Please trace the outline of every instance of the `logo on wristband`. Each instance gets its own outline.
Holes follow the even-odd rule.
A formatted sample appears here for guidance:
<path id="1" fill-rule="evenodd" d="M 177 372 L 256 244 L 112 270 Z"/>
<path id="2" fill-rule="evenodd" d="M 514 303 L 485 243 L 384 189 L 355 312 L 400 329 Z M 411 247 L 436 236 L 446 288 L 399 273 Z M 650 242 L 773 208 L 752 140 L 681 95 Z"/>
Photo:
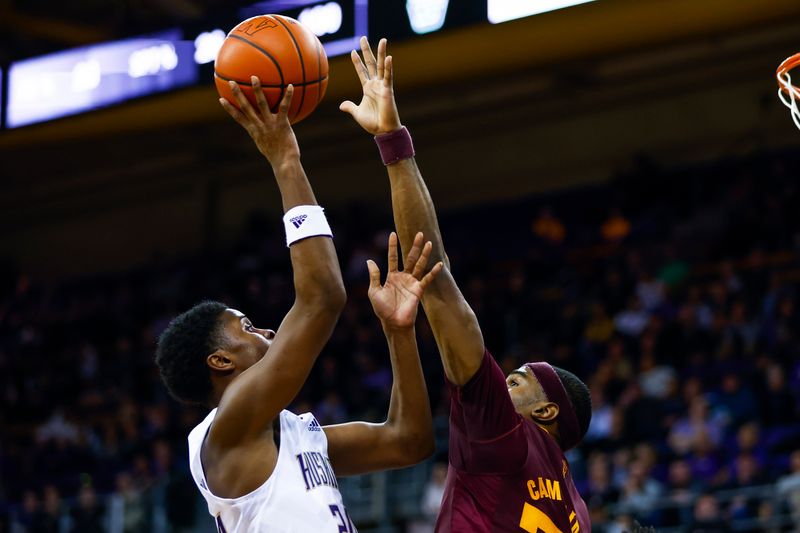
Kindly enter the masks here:
<path id="1" fill-rule="evenodd" d="M 290 218 L 290 222 L 294 225 L 295 228 L 299 228 L 307 218 L 307 215 L 303 214 L 296 217 Z"/>

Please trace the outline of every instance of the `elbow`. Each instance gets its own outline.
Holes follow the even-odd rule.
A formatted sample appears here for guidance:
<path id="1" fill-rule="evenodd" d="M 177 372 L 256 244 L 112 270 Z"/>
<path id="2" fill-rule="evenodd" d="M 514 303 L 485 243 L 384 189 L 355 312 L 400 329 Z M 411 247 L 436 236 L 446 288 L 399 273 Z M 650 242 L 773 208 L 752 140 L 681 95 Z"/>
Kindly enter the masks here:
<path id="1" fill-rule="evenodd" d="M 327 307 L 328 307 L 338 315 L 344 310 L 347 298 L 345 289 L 341 277 L 340 277 L 332 282 L 326 291 L 324 298 Z"/>
<path id="2" fill-rule="evenodd" d="M 404 467 L 415 465 L 431 457 L 435 451 L 435 443 L 432 428 L 431 431 L 414 435 L 408 435 L 400 442 L 401 460 L 402 464 L 397 466 Z"/>

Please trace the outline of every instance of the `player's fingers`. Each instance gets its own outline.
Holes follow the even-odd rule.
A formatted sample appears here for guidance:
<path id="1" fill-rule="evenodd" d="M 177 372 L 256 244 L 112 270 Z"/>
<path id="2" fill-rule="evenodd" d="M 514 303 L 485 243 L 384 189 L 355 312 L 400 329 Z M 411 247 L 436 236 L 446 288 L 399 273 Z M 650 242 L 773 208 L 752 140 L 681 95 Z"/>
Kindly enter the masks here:
<path id="1" fill-rule="evenodd" d="M 367 69 L 367 73 L 369 78 L 374 78 L 376 75 L 376 60 L 374 56 L 368 41 L 366 37 L 362 36 L 360 40 L 360 45 L 365 64 Z"/>
<path id="2" fill-rule="evenodd" d="M 250 104 L 245 95 L 239 86 L 235 81 L 230 81 L 229 85 L 243 115 L 244 115 L 251 120 L 258 122 L 259 118 L 256 112 Z"/>
<path id="3" fill-rule="evenodd" d="M 384 38 L 379 41 L 377 50 L 377 54 L 376 71 L 377 78 L 382 80 L 384 78 L 385 62 L 386 54 L 387 40 Z"/>
<path id="4" fill-rule="evenodd" d="M 367 260 L 367 266 L 369 274 L 369 283 L 370 289 L 376 289 L 380 288 L 380 272 L 379 268 L 376 263 L 372 260 Z"/>
<path id="5" fill-rule="evenodd" d="M 340 110 L 349 114 L 354 117 L 356 112 L 357 107 L 356 104 L 349 100 L 341 103 L 339 107 Z"/>
<path id="6" fill-rule="evenodd" d="M 247 128 L 248 123 L 245 116 L 233 105 L 229 101 L 224 98 L 220 98 L 219 101 L 225 111 L 239 124 L 243 127 Z"/>
<path id="7" fill-rule="evenodd" d="M 440 260 L 420 281 L 420 286 L 424 291 L 427 287 L 442 270 L 443 268 L 443 264 Z"/>
<path id="8" fill-rule="evenodd" d="M 393 83 L 393 61 L 392 56 L 387 56 L 385 59 L 384 75 L 383 80 L 385 86 L 391 87 Z"/>
<path id="9" fill-rule="evenodd" d="M 294 86 L 290 83 L 286 88 L 285 93 L 279 105 L 278 114 L 285 117 L 288 113 L 291 103 L 294 91 Z"/>
<path id="10" fill-rule="evenodd" d="M 357 52 L 354 49 L 351 53 L 351 59 L 354 65 L 357 74 L 362 85 L 362 86 L 368 81 L 369 77 L 365 66 L 361 58 Z"/>
<path id="11" fill-rule="evenodd" d="M 388 272 L 396 272 L 398 269 L 398 256 L 397 235 L 395 232 L 391 232 L 389 237 L 388 246 L 388 250 L 387 254 L 388 258 Z"/>
<path id="12" fill-rule="evenodd" d="M 261 116 L 263 117 L 267 116 L 270 112 L 268 103 L 262 89 L 260 81 L 257 76 L 251 76 L 251 82 L 256 101 L 258 105 Z"/>
<path id="13" fill-rule="evenodd" d="M 404 271 L 409 272 L 413 272 L 416 264 L 420 256 L 422 248 L 423 236 L 422 232 L 418 232 L 415 236 L 412 246 L 407 256 L 406 260 L 404 264 Z"/>
<path id="14" fill-rule="evenodd" d="M 418 280 L 422 278 L 425 272 L 429 258 L 432 248 L 432 242 L 428 240 L 423 247 L 421 254 L 419 258 L 414 266 L 412 274 Z"/>

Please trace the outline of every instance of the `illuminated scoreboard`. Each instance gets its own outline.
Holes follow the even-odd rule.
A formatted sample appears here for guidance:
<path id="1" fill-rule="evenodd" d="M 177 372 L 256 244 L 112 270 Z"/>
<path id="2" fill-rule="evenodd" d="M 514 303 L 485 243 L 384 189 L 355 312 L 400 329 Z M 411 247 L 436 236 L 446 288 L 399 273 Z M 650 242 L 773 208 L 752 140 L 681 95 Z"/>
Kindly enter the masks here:
<path id="1" fill-rule="evenodd" d="M 162 33 L 73 49 L 13 63 L 8 72 L 8 100 L 6 110 L 6 127 L 13 128 L 74 114 L 109 105 L 152 93 L 161 92 L 196 83 L 198 76 L 198 69 L 193 57 L 195 50 L 192 41 L 182 41 L 182 30 L 171 30 Z"/>
<path id="2" fill-rule="evenodd" d="M 238 13 L 241 19 L 259 15 L 276 13 L 294 18 L 314 32 L 322 43 L 329 57 L 345 54 L 358 47 L 358 41 L 361 35 L 368 35 L 368 0 L 267 0 L 239 9 Z"/>
<path id="3" fill-rule="evenodd" d="M 244 19 L 265 14 L 279 14 L 295 18 L 313 32 L 321 41 L 328 57 L 346 54 L 357 48 L 360 36 L 368 34 L 368 0 L 267 0 L 238 9 L 236 20 L 231 21 L 231 27 Z M 200 32 L 194 39 L 194 60 L 201 65 L 213 62 L 226 36 L 226 30 L 216 28 Z"/>

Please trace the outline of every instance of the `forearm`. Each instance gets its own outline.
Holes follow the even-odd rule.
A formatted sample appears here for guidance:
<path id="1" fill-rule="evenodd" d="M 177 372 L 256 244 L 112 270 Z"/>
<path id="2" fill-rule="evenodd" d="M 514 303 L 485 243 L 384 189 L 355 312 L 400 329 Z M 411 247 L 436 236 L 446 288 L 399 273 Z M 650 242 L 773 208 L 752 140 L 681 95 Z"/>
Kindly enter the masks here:
<path id="1" fill-rule="evenodd" d="M 433 429 L 430 405 L 419 356 L 414 329 L 390 330 L 384 328 L 389 348 L 393 379 L 392 391 L 386 425 L 399 440 L 399 444 L 406 446 L 408 453 L 420 454 L 419 460 L 432 453 L 433 443 Z"/>
<path id="2" fill-rule="evenodd" d="M 344 298 L 344 290 L 335 249 L 331 239 L 327 237 L 310 237 L 290 245 L 290 253 L 293 269 L 296 294 L 298 300 L 337 306 Z M 272 165 L 281 195 L 284 212 L 300 205 L 317 205 L 317 201 L 298 156 L 294 156 Z"/>
<path id="3" fill-rule="evenodd" d="M 281 196 L 284 212 L 298 205 L 317 205 L 317 201 L 314 194 L 301 163 L 299 155 L 293 155 L 271 164 Z"/>
<path id="4" fill-rule="evenodd" d="M 484 350 L 483 339 L 476 317 L 460 291 L 449 269 L 450 265 L 444 247 L 433 202 L 414 158 L 407 158 L 386 166 L 390 181 L 394 220 L 404 253 L 408 249 L 416 233 L 422 230 L 426 239 L 432 241 L 431 261 L 443 261 L 445 267 L 425 291 L 422 301 L 437 343 L 447 378 L 453 383 L 460 385 L 466 382 L 480 366 Z"/>
<path id="5" fill-rule="evenodd" d="M 450 266 L 444 248 L 441 234 L 433 202 L 423 178 L 413 157 L 386 166 L 390 182 L 393 212 L 395 225 L 400 239 L 401 247 L 404 253 L 409 249 L 417 232 L 423 232 L 426 239 L 431 241 L 433 245 L 430 261 L 434 263 L 442 260 L 446 268 Z"/>

